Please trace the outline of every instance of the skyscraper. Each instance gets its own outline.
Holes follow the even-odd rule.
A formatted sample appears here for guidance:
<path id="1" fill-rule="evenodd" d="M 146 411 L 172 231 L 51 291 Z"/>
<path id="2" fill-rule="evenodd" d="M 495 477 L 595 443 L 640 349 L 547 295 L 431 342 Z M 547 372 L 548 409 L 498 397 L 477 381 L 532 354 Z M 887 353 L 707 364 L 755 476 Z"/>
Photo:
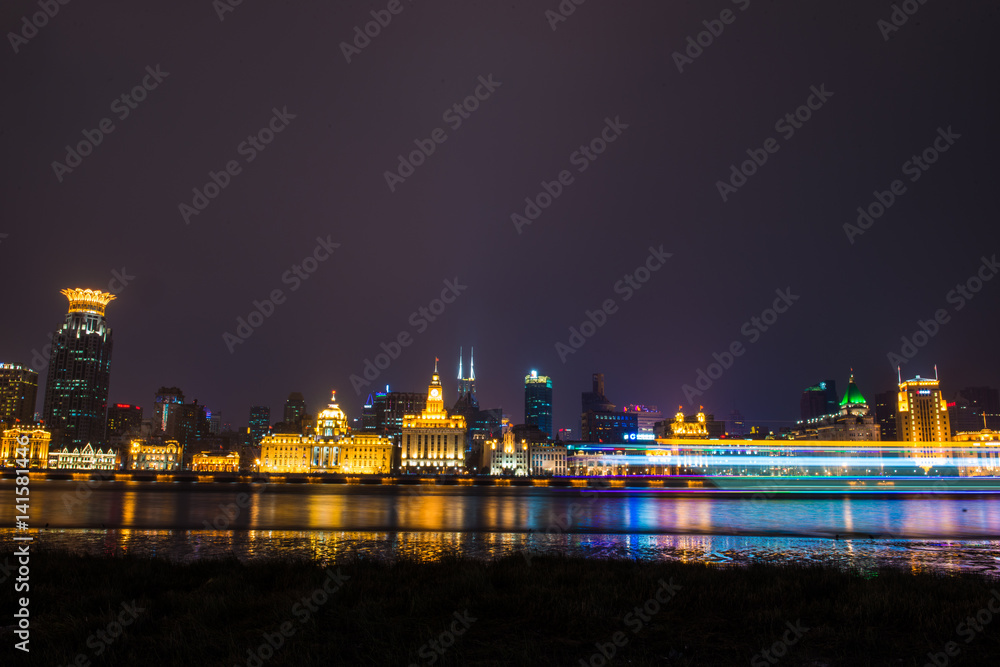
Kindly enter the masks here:
<path id="1" fill-rule="evenodd" d="M 800 419 L 804 421 L 839 412 L 839 406 L 835 380 L 825 380 L 803 390 L 800 400 Z"/>
<path id="2" fill-rule="evenodd" d="M 550 377 L 538 375 L 537 370 L 532 370 L 525 378 L 525 424 L 536 427 L 551 438 L 553 433 L 552 428 L 552 382 Z"/>
<path id="3" fill-rule="evenodd" d="M 171 418 L 171 411 L 177 409 L 177 406 L 184 403 L 184 394 L 178 387 L 161 387 L 156 393 L 154 400 L 154 429 L 166 432 Z"/>
<path id="4" fill-rule="evenodd" d="M 474 367 L 474 347 L 470 352 L 469 377 L 463 377 L 463 366 L 462 349 L 460 346 L 459 369 L 458 367 L 457 401 L 463 401 L 473 408 L 478 408 L 478 400 L 476 394 L 476 381 Z"/>
<path id="5" fill-rule="evenodd" d="M 250 437 L 251 445 L 255 447 L 259 445 L 262 438 L 268 433 L 270 426 L 270 409 L 266 406 L 251 406 L 250 412 L 248 432 Z"/>
<path id="6" fill-rule="evenodd" d="M 938 442 L 951 440 L 951 431 L 947 403 L 944 399 L 937 376 L 933 379 L 921 378 L 918 374 L 913 380 L 900 381 L 899 386 L 897 410 L 897 436 L 899 441 L 914 442 Z"/>
<path id="7" fill-rule="evenodd" d="M 285 402 L 283 414 L 283 420 L 286 426 L 287 432 L 301 432 L 302 420 L 307 412 L 307 405 L 301 392 L 291 392 Z"/>
<path id="8" fill-rule="evenodd" d="M 142 406 L 127 404 L 115 404 L 108 407 L 106 431 L 108 439 L 131 435 L 139 436 L 142 420 Z"/>
<path id="9" fill-rule="evenodd" d="M 53 431 L 53 442 L 59 446 L 82 447 L 89 443 L 101 444 L 105 435 L 105 426 L 112 346 L 112 332 L 105 320 L 105 310 L 108 303 L 115 298 L 113 294 L 91 289 L 65 289 L 60 292 L 69 300 L 69 309 L 64 322 L 54 336 L 49 360 L 43 416 L 46 427 Z"/>
<path id="10" fill-rule="evenodd" d="M 6 364 L 0 364 L 0 423 L 12 426 L 16 423 L 27 425 L 34 423 L 34 413 L 37 397 L 38 373 L 26 367 L 16 364 Z"/>

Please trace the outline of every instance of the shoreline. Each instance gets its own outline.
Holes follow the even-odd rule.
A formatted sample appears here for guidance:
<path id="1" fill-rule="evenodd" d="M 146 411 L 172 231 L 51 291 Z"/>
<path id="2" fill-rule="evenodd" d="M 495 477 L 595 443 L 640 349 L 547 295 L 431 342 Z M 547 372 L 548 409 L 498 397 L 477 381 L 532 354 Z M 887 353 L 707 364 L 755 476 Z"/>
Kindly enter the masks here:
<path id="1" fill-rule="evenodd" d="M 456 631 L 445 652 L 432 651 L 435 665 L 597 665 L 593 657 L 613 652 L 614 665 L 690 665 L 751 664 L 762 652 L 785 641 L 782 665 L 824 666 L 882 664 L 921 665 L 952 641 L 960 645 L 963 664 L 988 664 L 1000 644 L 1000 617 L 982 625 L 966 644 L 960 625 L 1000 598 L 997 581 L 973 573 L 931 574 L 887 568 L 842 570 L 823 565 L 753 565 L 739 569 L 700 564 L 514 555 L 488 561 L 452 557 L 427 563 L 347 558 L 324 564 L 292 557 L 247 563 L 225 558 L 182 563 L 137 556 L 96 557 L 32 551 L 32 659 L 49 664 L 70 664 L 80 654 L 99 664 L 139 665 L 155 654 L 161 664 L 254 665 L 252 658 L 281 628 L 292 629 L 264 662 L 269 665 L 344 664 L 432 664 L 426 646 L 451 628 Z M 142 611 L 96 658 L 92 635 L 115 621 L 125 603 Z M 4 630 L 2 653 L 10 650 L 12 634 Z M 451 627 L 457 613 L 469 623 Z"/>

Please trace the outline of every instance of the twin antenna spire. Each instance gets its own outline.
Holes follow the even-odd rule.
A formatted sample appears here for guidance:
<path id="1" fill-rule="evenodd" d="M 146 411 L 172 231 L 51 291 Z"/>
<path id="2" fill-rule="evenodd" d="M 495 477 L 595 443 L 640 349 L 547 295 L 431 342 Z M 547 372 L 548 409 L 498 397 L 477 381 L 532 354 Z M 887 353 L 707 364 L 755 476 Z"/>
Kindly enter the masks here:
<path id="1" fill-rule="evenodd" d="M 470 376 L 468 379 L 475 380 L 474 367 L 474 348 L 470 348 Z M 463 364 L 462 366 L 463 358 L 463 353 L 461 345 L 460 348 L 460 354 L 458 372 L 458 380 L 466 379 L 463 376 Z"/>

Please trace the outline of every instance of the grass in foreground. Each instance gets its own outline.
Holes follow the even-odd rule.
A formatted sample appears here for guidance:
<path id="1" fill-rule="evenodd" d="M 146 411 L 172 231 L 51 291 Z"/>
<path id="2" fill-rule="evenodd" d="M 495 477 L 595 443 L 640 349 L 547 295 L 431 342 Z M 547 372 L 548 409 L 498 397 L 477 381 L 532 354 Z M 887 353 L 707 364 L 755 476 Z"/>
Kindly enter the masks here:
<path id="1" fill-rule="evenodd" d="M 331 665 L 604 665 L 600 649 L 614 655 L 609 665 L 786 665 L 790 666 L 925 665 L 931 652 L 951 665 L 1000 665 L 1000 613 L 981 614 L 977 631 L 966 621 L 989 606 L 1000 609 L 1000 582 L 974 575 L 946 576 L 881 569 L 863 574 L 819 567 L 761 565 L 721 569 L 700 564 L 656 563 L 514 556 L 494 561 L 454 560 L 430 563 L 353 560 L 325 568 L 314 563 L 289 561 L 244 563 L 222 559 L 182 564 L 149 558 L 80 556 L 37 551 L 31 555 L 31 655 L 12 649 L 17 637 L 3 630 L 0 664 L 77 665 Z M 343 575 L 326 601 L 316 593 L 311 606 L 303 603 L 328 580 L 326 569 Z M 4 626 L 12 620 L 13 575 L 4 585 Z M 134 600 L 139 609 L 119 637 L 105 643 L 118 629 L 113 623 L 133 617 L 122 609 Z M 947 656 L 947 642 L 954 642 L 958 654 Z M 280 647 L 269 651 L 265 635 Z"/>

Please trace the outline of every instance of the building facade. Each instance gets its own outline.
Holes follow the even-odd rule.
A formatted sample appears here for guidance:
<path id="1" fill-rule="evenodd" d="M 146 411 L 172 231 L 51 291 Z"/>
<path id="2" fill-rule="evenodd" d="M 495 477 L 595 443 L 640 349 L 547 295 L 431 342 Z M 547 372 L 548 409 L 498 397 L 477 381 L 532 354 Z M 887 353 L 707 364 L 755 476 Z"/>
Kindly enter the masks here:
<path id="1" fill-rule="evenodd" d="M 201 472 L 238 472 L 240 469 L 240 460 L 239 455 L 235 452 L 200 452 L 193 455 L 191 467 L 192 471 Z"/>
<path id="2" fill-rule="evenodd" d="M 129 451 L 129 469 L 140 471 L 177 471 L 182 469 L 182 446 L 177 440 L 162 440 L 158 437 L 150 441 L 140 439 L 132 440 Z"/>
<path id="3" fill-rule="evenodd" d="M 261 441 L 268 433 L 270 429 L 270 408 L 266 406 L 252 406 L 250 409 L 248 433 L 251 444 L 256 447 L 261 445 Z"/>
<path id="4" fill-rule="evenodd" d="M 490 461 L 490 474 L 494 476 L 529 476 L 531 464 L 529 446 L 526 441 L 517 441 L 514 429 L 508 424 L 502 429 L 502 437 L 498 440 L 489 441 Z"/>
<path id="5" fill-rule="evenodd" d="M 551 438 L 553 434 L 552 425 L 552 379 L 548 376 L 541 376 L 533 369 L 525 378 L 524 382 L 525 424 L 537 427 Z"/>
<path id="6" fill-rule="evenodd" d="M 947 403 L 943 396 L 938 378 L 930 379 L 922 378 L 918 375 L 914 379 L 900 382 L 899 386 L 897 406 L 897 437 L 899 441 L 910 442 L 943 442 L 950 441 L 952 437 Z"/>
<path id="7" fill-rule="evenodd" d="M 38 380 L 38 373 L 26 367 L 16 364 L 2 363 L 0 367 L 0 423 L 12 428 L 15 424 L 26 425 L 33 424 L 35 420 L 34 415 L 37 398 Z"/>
<path id="8" fill-rule="evenodd" d="M 345 474 L 388 474 L 392 472 L 392 462 L 394 445 L 392 439 L 382 435 L 373 433 L 355 433 L 342 441 L 341 448 L 341 460 L 340 471 Z"/>
<path id="9" fill-rule="evenodd" d="M 50 454 L 50 467 L 58 469 L 79 470 L 116 470 L 116 453 L 112 450 L 105 451 L 100 448 L 96 450 L 89 443 L 82 448 L 75 447 L 71 452 L 68 447 Z"/>
<path id="10" fill-rule="evenodd" d="M 43 469 L 49 467 L 51 433 L 43 428 L 25 425 L 4 429 L 0 441 L 0 463 L 7 467 L 19 467 L 16 461 L 23 458 L 18 456 L 19 440 L 26 435 L 28 439 L 27 450 L 28 467 Z"/>
<path id="11" fill-rule="evenodd" d="M 465 446 L 467 425 L 463 416 L 449 416 L 444 407 L 443 389 L 436 364 L 428 390 L 425 409 L 418 415 L 406 415 L 403 419 L 401 434 L 401 472 L 406 473 L 456 473 L 465 471 Z"/>
<path id="12" fill-rule="evenodd" d="M 105 320 L 105 308 L 115 295 L 97 290 L 83 289 L 65 289 L 60 292 L 69 300 L 69 309 L 63 324 L 53 337 L 48 369 L 43 415 L 46 428 L 52 432 L 55 443 L 60 446 L 79 447 L 91 442 L 100 443 L 104 441 L 112 348 L 112 332 Z"/>
<path id="13" fill-rule="evenodd" d="M 565 446 L 560 444 L 529 444 L 529 471 L 532 476 L 565 476 L 567 472 L 567 450 Z"/>

